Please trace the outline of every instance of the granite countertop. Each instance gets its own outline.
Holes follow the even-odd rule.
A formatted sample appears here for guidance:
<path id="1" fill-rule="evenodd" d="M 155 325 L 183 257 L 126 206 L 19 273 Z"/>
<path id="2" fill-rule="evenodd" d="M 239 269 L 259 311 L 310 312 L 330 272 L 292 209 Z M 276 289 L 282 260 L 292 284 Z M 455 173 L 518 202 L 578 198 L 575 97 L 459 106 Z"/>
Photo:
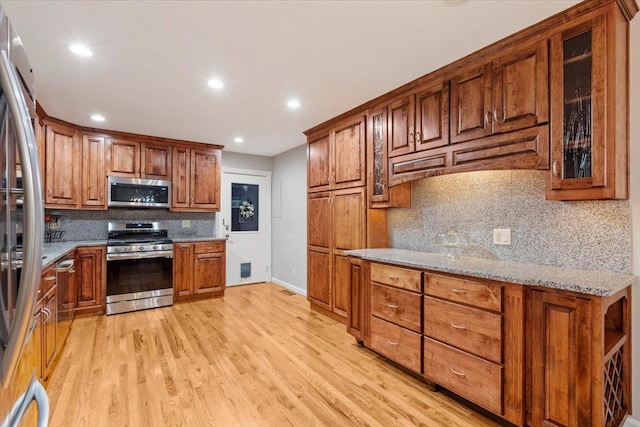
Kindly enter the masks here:
<path id="1" fill-rule="evenodd" d="M 42 253 L 43 257 L 42 266 L 44 268 L 50 265 L 58 260 L 70 251 L 83 246 L 103 246 L 107 244 L 107 240 L 89 240 L 87 241 L 68 241 L 49 243 L 44 244 Z"/>
<path id="2" fill-rule="evenodd" d="M 450 261 L 441 253 L 430 253 L 400 249 L 386 248 L 384 249 L 367 249 L 344 251 L 349 255 L 358 256 L 364 259 L 442 272 L 465 275 L 526 285 L 540 286 L 599 296 L 610 296 L 636 282 L 638 278 L 633 275 L 603 271 L 582 270 L 568 267 L 558 267 L 501 260 L 470 257 L 462 257 L 456 260 Z"/>
<path id="3" fill-rule="evenodd" d="M 187 242 L 213 241 L 227 241 L 227 239 L 225 238 L 211 237 L 205 237 L 199 236 L 201 237 L 191 236 L 180 236 L 176 237 L 170 237 L 171 239 L 174 243 Z"/>
<path id="4" fill-rule="evenodd" d="M 107 240 L 89 240 L 85 241 L 67 241 L 48 243 L 43 244 L 43 257 L 42 266 L 43 268 L 47 267 L 57 261 L 70 251 L 83 246 L 103 246 L 107 245 Z M 171 237 L 172 241 L 177 243 L 182 242 L 218 241 L 226 241 L 226 238 L 187 236 L 182 236 L 180 237 Z"/>

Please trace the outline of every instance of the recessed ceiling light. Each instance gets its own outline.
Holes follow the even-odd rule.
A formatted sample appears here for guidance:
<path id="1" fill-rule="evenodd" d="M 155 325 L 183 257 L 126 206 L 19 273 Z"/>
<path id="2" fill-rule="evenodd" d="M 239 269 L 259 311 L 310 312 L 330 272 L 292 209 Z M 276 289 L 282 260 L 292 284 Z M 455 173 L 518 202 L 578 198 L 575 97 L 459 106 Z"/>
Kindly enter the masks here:
<path id="1" fill-rule="evenodd" d="M 93 114 L 92 116 L 91 114 L 91 119 L 95 121 L 101 122 L 105 121 L 105 117 L 101 115 L 97 114 Z"/>
<path id="2" fill-rule="evenodd" d="M 209 80 L 208 83 L 209 86 L 215 89 L 220 89 L 224 87 L 224 83 L 219 79 L 214 78 L 214 79 Z"/>
<path id="3" fill-rule="evenodd" d="M 243 143 L 244 141 L 244 139 L 240 137 L 236 137 L 235 139 L 234 137 L 234 142 L 237 143 Z"/>
<path id="4" fill-rule="evenodd" d="M 301 105 L 299 101 L 295 99 L 292 99 L 287 102 L 287 107 L 291 108 L 292 109 L 296 109 L 300 107 Z"/>
<path id="5" fill-rule="evenodd" d="M 78 44 L 70 46 L 70 50 L 74 53 L 81 56 L 89 57 L 93 55 L 93 52 L 86 47 L 86 46 Z"/>

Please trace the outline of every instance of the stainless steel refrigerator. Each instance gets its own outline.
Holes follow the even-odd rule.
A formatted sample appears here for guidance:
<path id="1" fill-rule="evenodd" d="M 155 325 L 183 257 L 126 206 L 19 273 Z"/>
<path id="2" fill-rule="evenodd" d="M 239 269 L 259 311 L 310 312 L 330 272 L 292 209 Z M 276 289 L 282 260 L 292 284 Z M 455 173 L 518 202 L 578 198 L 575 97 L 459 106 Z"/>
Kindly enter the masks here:
<path id="1" fill-rule="evenodd" d="M 43 217 L 42 194 L 34 129 L 36 117 L 35 106 L 34 77 L 20 39 L 13 30 L 1 7 L 0 10 L 0 172 L 1 176 L 0 225 L 0 334 L 0 397 L 16 399 L 15 402 L 1 402 L 0 422 L 2 427 L 16 426 L 25 412 L 35 401 L 38 406 L 38 425 L 46 425 L 48 417 L 48 402 L 46 393 L 34 374 L 30 382 L 14 376 L 24 346 L 29 342 L 37 317 L 34 312 L 42 265 Z"/>

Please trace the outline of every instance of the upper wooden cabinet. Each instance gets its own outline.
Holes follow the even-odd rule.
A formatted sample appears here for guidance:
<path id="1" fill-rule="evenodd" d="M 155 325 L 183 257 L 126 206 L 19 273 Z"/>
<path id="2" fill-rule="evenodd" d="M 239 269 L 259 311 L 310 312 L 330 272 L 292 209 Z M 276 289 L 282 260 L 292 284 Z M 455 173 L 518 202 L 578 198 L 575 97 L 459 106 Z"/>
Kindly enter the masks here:
<path id="1" fill-rule="evenodd" d="M 469 69 L 451 78 L 451 143 L 457 143 L 477 139 L 490 135 L 522 129 L 548 122 L 549 118 L 548 50 L 546 39 L 526 47 L 516 46 L 509 49 L 497 59 Z"/>
<path id="2" fill-rule="evenodd" d="M 173 147 L 172 160 L 172 210 L 179 211 L 218 211 L 220 207 L 220 199 L 221 151 L 217 149 L 204 149 Z"/>
<path id="3" fill-rule="evenodd" d="M 627 21 L 615 3 L 606 7 L 604 11 L 552 36 L 550 53 L 552 118 L 551 143 L 551 167 L 547 184 L 547 198 L 557 200 L 608 199 L 623 199 L 628 197 L 628 64 L 627 59 L 629 46 Z"/>
<path id="4" fill-rule="evenodd" d="M 109 139 L 108 144 L 108 176 L 114 176 L 169 180 L 171 177 L 171 147 L 117 139 Z"/>
<path id="5" fill-rule="evenodd" d="M 78 208 L 81 196 L 80 185 L 82 163 L 81 156 L 81 143 L 74 128 L 69 127 L 55 123 L 47 123 L 45 129 L 45 197 L 45 207 L 58 208 Z"/>
<path id="6" fill-rule="evenodd" d="M 81 192 L 81 207 L 88 209 L 106 209 L 105 189 L 107 184 L 106 179 L 105 144 L 105 137 L 97 135 L 85 135 L 82 135 L 82 169 Z"/>
<path id="7" fill-rule="evenodd" d="M 365 150 L 366 145 L 365 122 L 364 116 L 358 116 L 340 123 L 327 131 L 321 132 L 309 138 L 308 145 L 308 188 L 309 192 L 321 191 L 362 186 L 366 184 Z"/>

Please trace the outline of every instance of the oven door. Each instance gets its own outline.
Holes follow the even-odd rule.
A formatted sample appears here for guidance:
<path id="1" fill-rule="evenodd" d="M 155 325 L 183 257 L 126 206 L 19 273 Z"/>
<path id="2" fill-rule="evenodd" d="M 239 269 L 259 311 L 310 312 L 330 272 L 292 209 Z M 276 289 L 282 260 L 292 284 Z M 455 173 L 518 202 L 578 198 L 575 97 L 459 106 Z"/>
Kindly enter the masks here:
<path id="1" fill-rule="evenodd" d="M 107 315 L 173 305 L 173 260 L 172 255 L 161 255 L 157 257 L 141 256 L 135 253 L 130 257 L 118 254 L 118 257 L 107 258 L 107 305 L 106 309 Z"/>

